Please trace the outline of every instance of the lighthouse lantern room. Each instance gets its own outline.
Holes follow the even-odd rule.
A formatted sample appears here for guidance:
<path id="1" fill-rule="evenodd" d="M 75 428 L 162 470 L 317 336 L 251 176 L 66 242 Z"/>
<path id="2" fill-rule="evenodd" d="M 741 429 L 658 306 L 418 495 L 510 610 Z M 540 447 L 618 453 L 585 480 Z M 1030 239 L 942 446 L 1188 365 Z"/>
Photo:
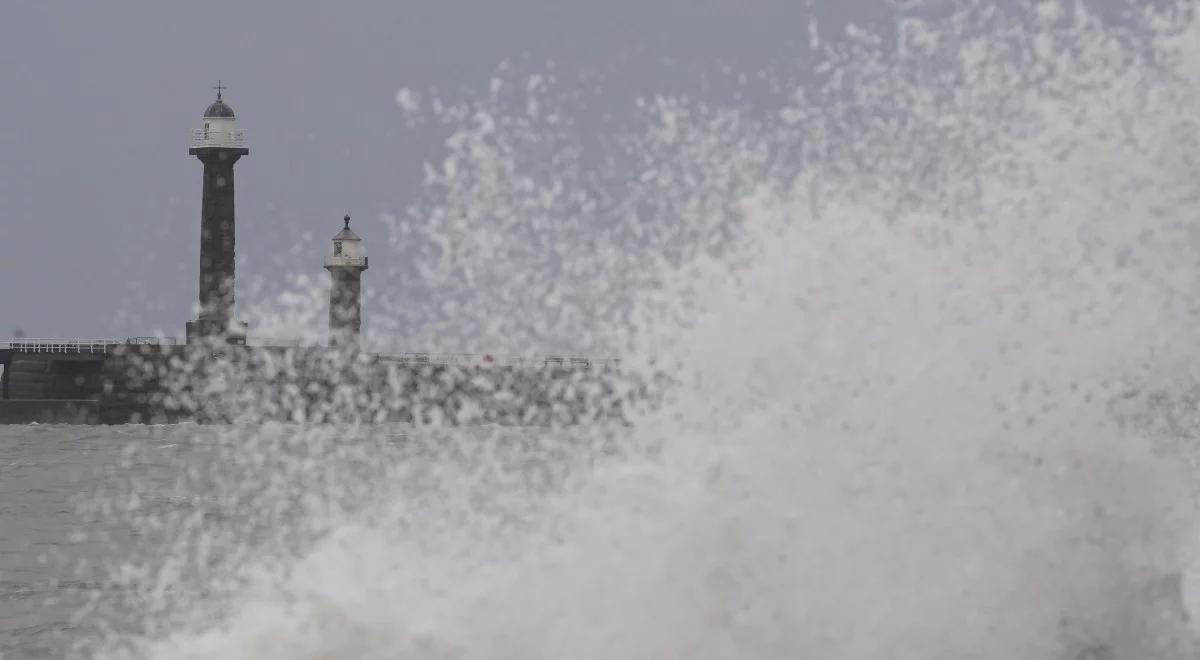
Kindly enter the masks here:
<path id="1" fill-rule="evenodd" d="M 222 93 L 224 86 L 218 83 L 216 100 L 208 106 L 204 113 L 202 127 L 192 130 L 191 147 L 196 148 L 212 147 L 227 148 L 245 148 L 245 130 L 238 128 L 236 117 L 232 108 L 224 102 Z"/>
<path id="2" fill-rule="evenodd" d="M 361 244 L 361 239 L 349 227 L 349 216 L 345 216 L 344 221 L 344 228 L 333 237 L 331 251 L 325 261 L 325 266 L 344 267 L 366 267 L 367 263 L 365 252 Z"/>

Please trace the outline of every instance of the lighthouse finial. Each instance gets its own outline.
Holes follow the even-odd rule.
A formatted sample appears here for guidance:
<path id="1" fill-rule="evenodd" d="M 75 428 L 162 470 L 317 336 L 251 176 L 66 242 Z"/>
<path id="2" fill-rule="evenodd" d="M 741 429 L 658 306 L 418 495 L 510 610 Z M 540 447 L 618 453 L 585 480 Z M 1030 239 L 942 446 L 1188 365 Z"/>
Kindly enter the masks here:
<path id="1" fill-rule="evenodd" d="M 345 215 L 344 217 L 345 229 L 349 229 L 350 215 Z"/>
<path id="2" fill-rule="evenodd" d="M 228 87 L 223 86 L 220 80 L 218 80 L 218 85 L 214 87 L 218 92 L 217 96 L 217 100 L 222 100 L 222 91 Z"/>

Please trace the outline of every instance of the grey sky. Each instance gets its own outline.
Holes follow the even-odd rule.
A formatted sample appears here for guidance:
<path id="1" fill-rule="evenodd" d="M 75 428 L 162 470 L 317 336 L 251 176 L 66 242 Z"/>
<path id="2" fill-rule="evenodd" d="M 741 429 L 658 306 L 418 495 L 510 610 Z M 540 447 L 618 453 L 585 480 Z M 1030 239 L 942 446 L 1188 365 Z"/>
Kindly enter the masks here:
<path id="1" fill-rule="evenodd" d="M 188 130 L 197 126 L 218 77 L 230 87 L 227 96 L 247 132 L 252 154 L 238 164 L 239 304 L 245 304 L 247 283 L 306 268 L 322 277 L 320 251 L 347 211 L 366 240 L 384 241 L 380 213 L 400 214 L 418 192 L 423 162 L 438 155 L 436 138 L 407 128 L 393 97 L 399 89 L 481 90 L 505 59 L 533 71 L 553 60 L 561 73 L 592 72 L 603 80 L 604 91 L 593 112 L 624 111 L 635 94 L 702 93 L 700 73 L 722 62 L 752 72 L 801 51 L 809 14 L 804 0 L 528 0 L 411 2 L 379 0 L 349 2 L 121 1 L 98 3 L 34 0 L 6 0 L 0 22 L 0 84 L 6 107 L 0 134 L 0 337 L 18 327 L 40 336 L 132 336 L 160 329 L 180 336 L 196 295 L 201 165 L 187 154 Z M 813 0 L 820 20 L 832 32 L 848 19 L 865 24 L 886 19 L 892 4 L 881 0 Z M 365 285 L 387 286 L 373 268 Z M 292 251 L 299 242 L 318 252 Z M 307 231 L 316 242 L 302 243 Z"/>

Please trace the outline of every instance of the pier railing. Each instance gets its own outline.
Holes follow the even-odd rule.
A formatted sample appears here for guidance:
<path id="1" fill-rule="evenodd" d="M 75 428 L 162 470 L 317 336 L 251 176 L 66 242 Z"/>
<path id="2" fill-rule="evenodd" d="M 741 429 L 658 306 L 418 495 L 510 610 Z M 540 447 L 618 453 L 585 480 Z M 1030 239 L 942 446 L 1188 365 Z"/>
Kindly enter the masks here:
<path id="1" fill-rule="evenodd" d="M 17 352 L 44 353 L 84 354 L 107 353 L 117 346 L 130 345 L 174 345 L 177 339 L 168 337 L 135 337 L 126 339 L 28 338 L 0 339 L 0 350 L 11 350 Z"/>
<path id="2" fill-rule="evenodd" d="M 577 356 L 519 356 L 484 353 L 443 353 L 406 352 L 402 353 L 381 353 L 376 356 L 381 361 L 413 366 L 427 365 L 436 366 L 510 366 L 530 368 L 542 368 L 601 369 L 618 367 L 621 362 L 618 358 Z M 10 350 L 16 352 L 79 354 L 95 354 L 108 353 L 118 346 L 135 345 L 176 345 L 177 339 L 170 337 L 134 337 L 124 339 L 26 338 L 0 339 L 0 350 Z M 272 345 L 300 347 L 299 340 L 295 342 L 277 341 Z"/>
<path id="3" fill-rule="evenodd" d="M 515 356 L 486 354 L 441 354 L 416 352 L 408 353 L 382 354 L 378 355 L 380 360 L 408 365 L 465 366 L 512 366 L 532 368 L 545 367 L 568 367 L 576 369 L 613 368 L 619 366 L 620 360 L 616 358 L 603 358 L 576 356 Z"/>

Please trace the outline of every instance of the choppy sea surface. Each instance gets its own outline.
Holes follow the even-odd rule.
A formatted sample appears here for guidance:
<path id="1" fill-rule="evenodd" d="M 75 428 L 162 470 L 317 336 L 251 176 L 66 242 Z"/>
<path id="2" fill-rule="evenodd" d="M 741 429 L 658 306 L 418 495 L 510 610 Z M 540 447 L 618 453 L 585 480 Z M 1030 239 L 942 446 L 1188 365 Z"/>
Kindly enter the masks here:
<path id="1" fill-rule="evenodd" d="M 90 600 L 94 591 L 111 579 L 109 564 L 118 558 L 109 542 L 129 547 L 139 533 L 125 520 L 96 511 L 87 511 L 84 500 L 94 497 L 112 483 L 132 484 L 134 475 L 150 484 L 170 483 L 186 468 L 192 434 L 175 429 L 142 426 L 112 427 L 32 425 L 28 426 L 0 426 L 0 657 L 14 659 L 62 657 L 75 639 L 86 631 L 90 623 L 77 617 Z M 152 499 L 156 494 L 150 490 L 142 494 Z"/>
<path id="2" fill-rule="evenodd" d="M 135 638 L 163 638 L 197 624 L 204 628 L 221 619 L 223 600 L 259 577 L 273 583 L 275 569 L 296 560 L 333 531 L 390 520 L 398 526 L 384 535 L 430 520 L 408 506 L 438 516 L 452 511 L 486 517 L 503 528 L 518 524 L 522 507 L 491 506 L 479 497 L 529 496 L 561 487 L 576 458 L 612 454 L 611 449 L 578 441 L 582 434 L 530 429 L 475 428 L 419 431 L 399 424 L 352 427 L 288 425 L 221 426 L 171 425 L 86 426 L 80 425 L 0 425 L 0 659 L 119 656 L 148 651 L 125 643 Z M 506 535 L 489 524 L 478 530 L 499 543 Z M 465 489 L 443 487 L 451 474 Z M 252 644 L 238 652 L 264 657 Z"/>
<path id="3" fill-rule="evenodd" d="M 144 594 L 133 599 L 141 604 L 122 610 L 123 599 L 159 577 L 143 573 L 133 576 L 122 572 L 169 560 L 177 542 L 230 540 L 226 533 L 236 529 L 237 545 L 254 546 L 253 532 L 284 537 L 310 523 L 285 517 L 303 507 L 300 479 L 316 474 L 366 477 L 378 473 L 408 445 L 409 429 L 386 427 L 350 431 L 326 429 L 317 438 L 345 437 L 351 452 L 330 452 L 318 439 L 289 461 L 285 442 L 271 448 L 283 452 L 274 459 L 250 456 L 264 447 L 248 439 L 262 436 L 262 428 L 128 425 L 124 426 L 32 425 L 0 425 L 0 657 L 9 660 L 94 654 L 115 629 L 137 630 L 137 617 L 148 613 Z M 349 498 L 354 487 L 325 484 L 308 484 L 320 498 Z M 313 436 L 280 426 L 270 437 Z M 323 461 L 321 465 L 298 466 L 296 461 Z M 190 532 L 176 521 L 197 522 Z"/>

